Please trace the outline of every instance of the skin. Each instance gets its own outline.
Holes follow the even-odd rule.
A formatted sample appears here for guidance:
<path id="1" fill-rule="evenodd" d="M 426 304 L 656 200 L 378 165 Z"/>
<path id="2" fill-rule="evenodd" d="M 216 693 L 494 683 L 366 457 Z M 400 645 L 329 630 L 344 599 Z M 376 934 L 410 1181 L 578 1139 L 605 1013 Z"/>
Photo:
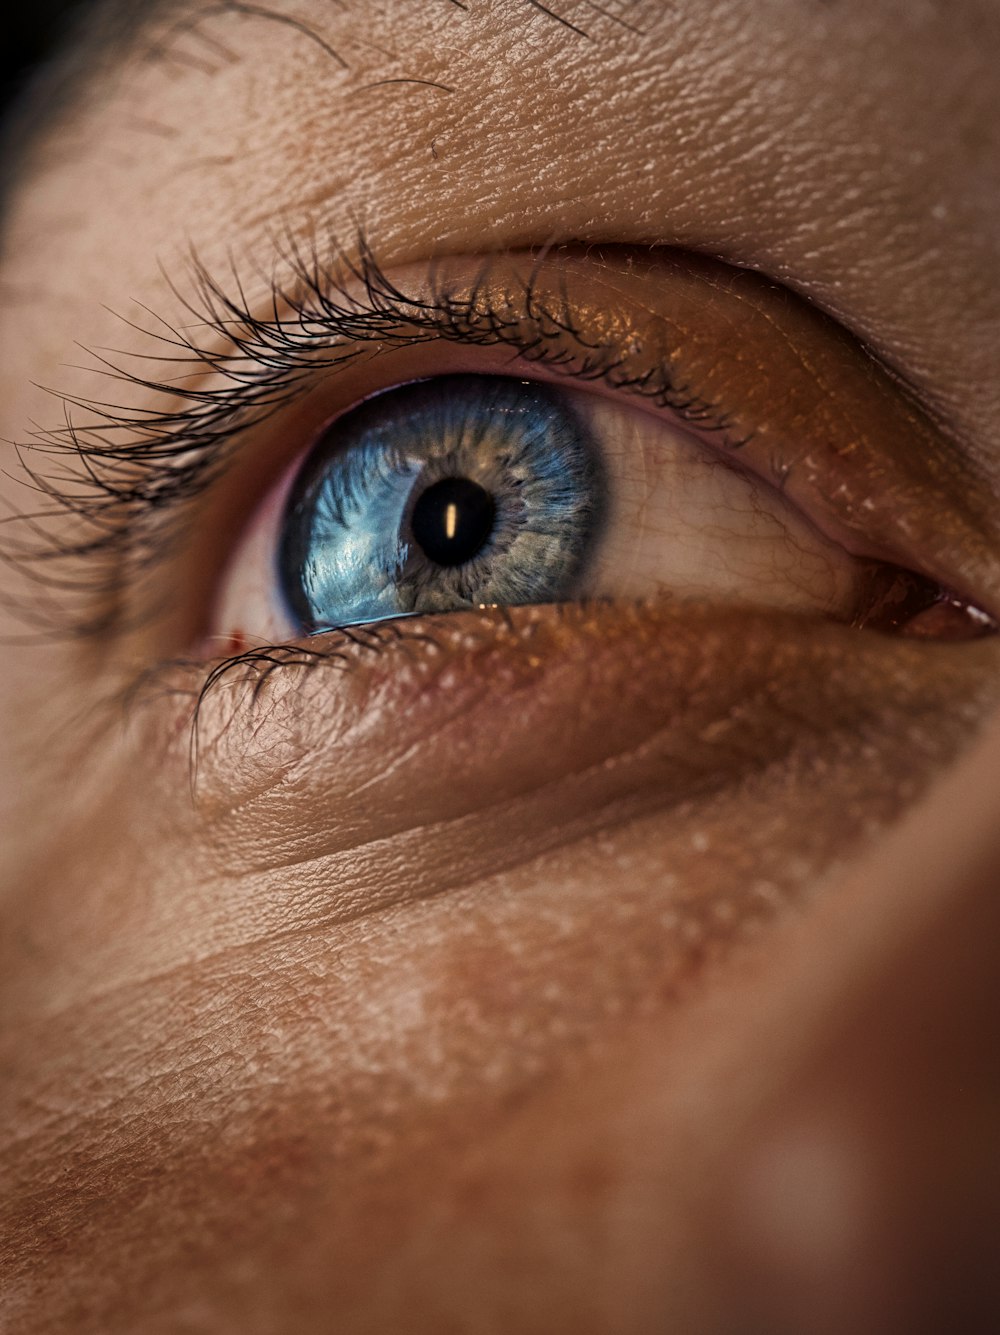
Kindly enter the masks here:
<path id="1" fill-rule="evenodd" d="M 238 675 L 204 698 L 192 776 L 191 711 L 212 661 L 193 632 L 253 507 L 309 440 L 308 406 L 247 439 L 246 462 L 206 498 L 162 570 L 124 595 L 159 610 L 128 635 L 33 635 L 15 605 L 69 606 L 6 567 L 0 749 L 3 940 L 0 949 L 0 1314 L 17 1331 L 908 1331 L 991 1328 L 997 1316 L 997 935 L 1000 654 L 995 637 L 936 643 L 709 600 L 442 615 L 376 650 L 345 648 L 347 663 L 279 670 L 255 703 Z M 266 306 L 274 237 L 350 237 L 362 220 L 384 268 L 559 243 L 681 247 L 780 281 L 870 348 L 919 430 L 876 429 L 866 400 L 850 440 L 922 459 L 928 431 L 955 465 L 911 530 L 916 562 L 943 563 L 984 612 L 1000 608 L 996 531 L 1000 477 L 1000 91 L 1000 11 L 987 0 L 643 4 L 562 10 L 587 36 L 519 0 L 284 6 L 267 17 L 195 5 L 195 23 L 119 51 L 33 149 L 9 216 L 3 267 L 2 439 L 23 442 L 61 422 L 60 394 L 142 408 L 160 402 L 153 390 L 109 381 L 79 347 L 164 354 L 127 321 L 184 323 L 184 254 L 222 272 L 235 251 L 251 305 Z M 0 495 L 15 510 L 28 505 L 13 450 Z M 761 397 L 783 398 L 766 348 Z M 871 467 L 872 496 L 890 473 Z"/>

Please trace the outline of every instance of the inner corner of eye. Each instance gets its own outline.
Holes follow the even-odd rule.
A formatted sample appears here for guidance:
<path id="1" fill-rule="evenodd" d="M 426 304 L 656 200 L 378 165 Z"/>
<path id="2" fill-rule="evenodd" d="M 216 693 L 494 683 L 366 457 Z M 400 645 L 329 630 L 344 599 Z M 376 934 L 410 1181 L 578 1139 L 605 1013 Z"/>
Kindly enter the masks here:
<path id="1" fill-rule="evenodd" d="M 645 601 L 660 595 L 807 613 L 892 632 L 959 638 L 960 606 L 927 580 L 850 556 L 764 481 L 728 465 L 680 425 L 606 393 L 493 374 L 460 373 L 413 380 L 365 398 L 325 427 L 306 454 L 261 503 L 229 560 L 213 621 L 213 635 L 274 643 L 328 630 L 413 615 L 585 599 Z"/>

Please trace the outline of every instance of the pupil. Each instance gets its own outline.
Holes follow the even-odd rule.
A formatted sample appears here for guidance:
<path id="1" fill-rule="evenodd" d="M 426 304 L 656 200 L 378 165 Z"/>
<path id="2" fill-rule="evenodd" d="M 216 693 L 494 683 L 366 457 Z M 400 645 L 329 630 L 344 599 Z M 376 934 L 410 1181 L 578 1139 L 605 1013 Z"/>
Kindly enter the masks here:
<path id="1" fill-rule="evenodd" d="M 449 567 L 461 565 L 473 559 L 482 549 L 492 534 L 495 518 L 494 499 L 486 489 L 466 477 L 443 478 L 426 489 L 417 500 L 412 514 L 411 525 L 414 538 L 428 558 L 439 565 Z"/>

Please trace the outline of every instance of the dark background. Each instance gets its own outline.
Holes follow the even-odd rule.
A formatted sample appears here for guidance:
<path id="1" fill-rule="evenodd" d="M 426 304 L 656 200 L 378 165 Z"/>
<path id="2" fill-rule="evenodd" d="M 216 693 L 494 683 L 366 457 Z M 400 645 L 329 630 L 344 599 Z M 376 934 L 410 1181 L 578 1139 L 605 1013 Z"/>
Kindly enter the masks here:
<path id="1" fill-rule="evenodd" d="M 88 0 L 15 0 L 6 6 L 6 16 L 2 21 L 2 38 L 0 48 L 0 115 L 29 78 L 32 71 L 52 50 L 66 28 L 69 17 L 82 8 Z"/>

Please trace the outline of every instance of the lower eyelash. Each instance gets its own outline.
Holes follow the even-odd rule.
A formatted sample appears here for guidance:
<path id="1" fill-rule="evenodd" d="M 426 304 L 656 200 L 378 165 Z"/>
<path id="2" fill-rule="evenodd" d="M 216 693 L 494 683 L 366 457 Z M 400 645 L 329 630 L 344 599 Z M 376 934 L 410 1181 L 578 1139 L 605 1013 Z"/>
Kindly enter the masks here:
<path id="1" fill-rule="evenodd" d="M 590 646 L 582 653 L 588 664 L 595 652 L 605 652 L 626 666 L 633 661 L 636 641 L 657 645 L 656 660 L 670 679 L 679 626 L 681 644 L 699 643 L 708 629 L 706 655 L 745 654 L 744 637 L 765 635 L 778 664 L 802 648 L 809 654 L 831 634 L 852 636 L 851 628 L 798 613 L 779 614 L 780 628 L 772 614 L 735 609 L 739 628 L 734 636 L 726 610 L 701 602 L 687 609 L 668 596 L 632 602 L 592 599 L 573 603 L 444 614 L 331 630 L 307 645 L 257 645 L 209 663 L 181 659 L 151 669 L 112 702 L 128 717 L 173 697 L 182 708 L 155 709 L 147 721 L 173 752 L 186 734 L 191 798 L 197 802 L 201 759 L 217 742 L 251 760 L 262 728 L 276 724 L 273 737 L 288 736 L 294 748 L 300 722 L 317 718 L 317 710 L 303 706 L 302 676 L 329 666 L 345 687 L 344 693 L 323 691 L 324 700 L 339 699 L 337 710 L 323 726 L 349 739 L 356 720 L 366 715 L 374 695 L 379 701 L 375 712 L 388 721 L 399 710 L 404 719 L 413 705 L 435 710 L 434 720 L 462 718 L 471 701 L 502 702 L 508 690 L 535 692 L 537 680 L 579 655 L 580 636 Z M 968 669 L 968 659 L 950 654 L 948 644 L 922 647 L 895 636 L 883 650 L 896 672 L 902 663 L 935 679 Z M 872 672 L 875 637 L 863 637 L 860 658 Z M 701 684 L 728 679 L 715 665 Z M 660 674 L 651 668 L 645 679 L 656 682 Z M 383 654 L 390 658 L 383 669 L 377 665 Z M 982 683 L 996 677 L 982 671 Z M 456 677 L 455 662 L 465 665 Z"/>
<path id="2" fill-rule="evenodd" d="M 358 625 L 329 629 L 308 644 L 262 644 L 238 649 L 208 664 L 198 659 L 177 659 L 151 667 L 128 685 L 110 702 L 118 715 L 126 718 L 167 696 L 183 700 L 189 729 L 189 779 L 192 795 L 196 795 L 201 741 L 200 731 L 206 704 L 227 688 L 231 689 L 232 703 L 220 725 L 224 728 L 246 710 L 260 710 L 268 688 L 289 671 L 311 673 L 328 667 L 347 677 L 363 664 L 386 653 L 411 647 L 433 654 L 448 652 L 444 638 L 435 633 L 434 617 L 405 617 L 368 626 Z M 583 601 L 546 607 L 548 615 L 559 620 L 586 616 L 595 604 Z M 493 607 L 488 614 L 512 635 L 518 631 L 509 608 Z M 172 678 L 179 677 L 181 682 L 193 676 L 194 684 L 172 685 Z"/>
<path id="3" fill-rule="evenodd" d="M 243 708 L 255 709 L 277 673 L 293 669 L 310 673 L 323 666 L 349 672 L 362 656 L 380 654 L 390 643 L 402 640 L 407 632 L 393 622 L 374 628 L 355 627 L 326 634 L 321 640 L 307 646 L 263 644 L 247 648 L 240 647 L 208 665 L 200 660 L 177 659 L 157 664 L 130 681 L 113 702 L 116 713 L 126 718 L 167 696 L 181 698 L 189 708 L 189 781 L 193 797 L 196 793 L 200 742 L 199 729 L 203 711 L 210 697 L 229 686 L 237 696 L 233 705 L 232 718 Z M 175 675 L 185 678 L 193 672 L 198 676 L 196 686 L 178 686 L 171 684 Z M 433 639 L 425 633 L 416 632 L 416 638 Z"/>

